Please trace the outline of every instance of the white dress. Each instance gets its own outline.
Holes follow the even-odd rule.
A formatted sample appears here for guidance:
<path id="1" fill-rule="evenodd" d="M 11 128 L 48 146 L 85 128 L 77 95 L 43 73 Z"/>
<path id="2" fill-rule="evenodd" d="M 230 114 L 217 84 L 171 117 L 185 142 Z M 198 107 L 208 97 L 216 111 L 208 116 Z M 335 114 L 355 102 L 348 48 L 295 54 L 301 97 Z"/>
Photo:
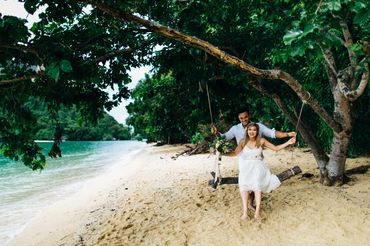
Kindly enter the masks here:
<path id="1" fill-rule="evenodd" d="M 261 191 L 267 193 L 279 187 L 281 183 L 277 177 L 277 176 L 272 174 L 266 165 L 261 161 L 263 160 L 262 147 L 249 148 L 248 146 L 245 146 L 238 156 L 239 162 L 239 179 L 238 177 L 240 191 Z"/>

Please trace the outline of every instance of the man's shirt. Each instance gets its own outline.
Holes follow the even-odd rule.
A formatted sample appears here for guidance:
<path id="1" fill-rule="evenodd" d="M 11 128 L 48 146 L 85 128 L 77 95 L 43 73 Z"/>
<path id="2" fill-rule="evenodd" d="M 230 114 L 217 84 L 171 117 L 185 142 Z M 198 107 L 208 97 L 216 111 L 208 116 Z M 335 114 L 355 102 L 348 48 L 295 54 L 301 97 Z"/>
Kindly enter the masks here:
<path id="1" fill-rule="evenodd" d="M 224 137 L 228 140 L 235 138 L 237 142 L 238 145 L 240 141 L 240 140 L 244 138 L 245 134 L 245 129 L 242 124 L 243 123 L 238 123 L 240 124 L 235 125 L 229 129 L 230 130 L 223 134 L 220 135 L 222 136 L 226 136 Z M 259 136 L 261 137 L 276 138 L 275 135 L 275 129 L 271 129 L 261 123 L 257 123 L 259 127 Z"/>

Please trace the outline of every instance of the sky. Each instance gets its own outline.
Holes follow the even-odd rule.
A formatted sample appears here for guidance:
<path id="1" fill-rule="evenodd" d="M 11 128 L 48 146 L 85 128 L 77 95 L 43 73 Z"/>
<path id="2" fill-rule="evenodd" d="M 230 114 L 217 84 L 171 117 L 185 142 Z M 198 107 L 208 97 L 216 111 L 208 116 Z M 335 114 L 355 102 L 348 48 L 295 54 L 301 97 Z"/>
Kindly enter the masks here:
<path id="1" fill-rule="evenodd" d="M 109 112 L 107 113 L 109 114 L 115 118 L 119 123 L 125 123 L 126 118 L 127 120 L 128 115 L 127 111 L 125 107 L 126 106 L 133 100 L 129 99 L 124 101 L 120 103 L 120 105 L 114 108 Z M 131 89 L 135 87 L 138 81 L 144 78 L 146 73 L 150 73 L 149 72 L 151 68 L 150 66 L 145 66 L 143 67 L 130 69 L 132 70 L 129 73 L 130 76 L 132 81 L 129 85 L 128 83 L 128 88 Z"/>
<path id="2" fill-rule="evenodd" d="M 16 0 L 0 0 L 0 12 L 4 15 L 11 15 L 26 19 L 28 20 L 27 27 L 31 27 L 34 22 L 38 21 L 38 15 L 42 10 L 37 12 L 32 15 L 28 14 L 23 7 L 23 3 L 19 2 Z M 108 113 L 116 119 L 120 123 L 124 123 L 128 116 L 127 111 L 125 107 L 133 100 L 129 100 L 131 99 L 121 102 L 121 104 L 114 108 L 110 111 Z M 146 73 L 150 73 L 149 72 L 151 68 L 150 66 L 146 66 L 139 68 L 134 68 L 129 72 L 130 78 L 131 76 L 132 82 L 128 86 L 129 90 L 135 87 L 138 81 L 144 78 Z M 112 94 L 113 93 L 111 90 L 107 90 Z"/>

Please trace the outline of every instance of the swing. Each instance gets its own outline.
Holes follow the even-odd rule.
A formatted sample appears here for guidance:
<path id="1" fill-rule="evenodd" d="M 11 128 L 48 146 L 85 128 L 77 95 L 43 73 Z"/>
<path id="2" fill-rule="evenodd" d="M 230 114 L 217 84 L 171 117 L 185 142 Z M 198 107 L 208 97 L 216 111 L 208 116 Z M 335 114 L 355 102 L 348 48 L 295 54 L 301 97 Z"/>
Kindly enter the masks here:
<path id="1" fill-rule="evenodd" d="M 221 174 L 220 168 L 221 164 L 221 160 L 222 154 L 217 151 L 216 150 L 215 171 L 210 172 L 213 179 L 209 180 L 208 184 L 214 189 L 215 189 L 219 186 L 217 185 L 230 184 L 238 184 L 238 177 L 222 177 Z M 282 172 L 276 175 L 278 178 L 281 183 L 285 180 L 302 172 L 301 168 L 299 166 L 295 166 Z M 211 125 L 213 125 L 213 119 L 210 100 L 209 92 L 208 87 L 208 83 L 206 83 L 206 89 L 208 101 L 209 110 L 210 114 Z M 306 103 L 306 101 L 302 101 L 302 103 L 299 115 L 295 129 L 297 133 L 299 124 L 303 110 L 303 108 Z M 292 150 L 292 158 L 291 163 L 293 163 L 293 155 L 294 147 Z"/>

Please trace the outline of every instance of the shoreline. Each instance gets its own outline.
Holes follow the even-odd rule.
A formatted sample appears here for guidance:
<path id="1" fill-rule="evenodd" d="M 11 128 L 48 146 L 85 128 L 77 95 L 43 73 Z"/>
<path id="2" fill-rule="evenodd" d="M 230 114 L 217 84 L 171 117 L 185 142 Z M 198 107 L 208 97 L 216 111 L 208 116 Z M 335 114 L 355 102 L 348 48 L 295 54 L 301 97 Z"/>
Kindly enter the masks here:
<path id="1" fill-rule="evenodd" d="M 367 228 L 370 228 L 370 172 L 351 176 L 353 181 L 340 187 L 326 187 L 318 184 L 318 172 L 312 154 L 299 150 L 292 152 L 285 150 L 277 152 L 265 151 L 265 162 L 275 174 L 297 165 L 301 167 L 303 173 L 311 173 L 315 176 L 311 178 L 301 178 L 301 173 L 287 180 L 276 190 L 263 196 L 262 205 L 264 219 L 260 222 L 252 220 L 245 222 L 240 221 L 241 210 L 238 185 L 221 185 L 215 190 L 208 186 L 208 181 L 211 177 L 210 172 L 214 170 L 215 160 L 207 154 L 188 156 L 179 156 L 175 161 L 171 157 L 185 149 L 183 145 L 155 147 L 148 145 L 133 159 L 128 168 L 119 166 L 100 176 L 89 187 L 85 187 L 76 194 L 57 203 L 45 211 L 19 235 L 7 245 L 68 245 L 231 245 L 245 245 L 246 242 L 257 245 L 269 245 L 273 242 L 277 244 L 295 245 L 303 243 L 309 245 L 366 245 L 370 240 Z M 221 173 L 223 177 L 237 177 L 237 159 L 228 157 L 222 159 Z M 348 159 L 347 169 L 368 164 L 370 158 Z M 294 163 L 290 163 L 292 154 Z"/>
<path id="2" fill-rule="evenodd" d="M 123 197 L 129 193 L 126 184 L 121 182 L 122 179 L 128 179 L 134 175 L 139 165 L 135 166 L 136 153 L 146 149 L 146 146 L 129 153 L 125 153 L 124 156 L 119 157 L 119 162 L 107 168 L 102 170 L 102 173 L 88 180 L 82 181 L 80 189 L 50 205 L 43 210 L 37 213 L 34 218 L 25 224 L 23 230 L 8 241 L 5 245 L 9 246 L 14 245 L 59 245 L 63 240 L 72 241 L 80 240 L 80 236 L 83 232 L 87 224 L 101 223 L 101 220 L 96 218 L 108 218 L 114 210 L 112 210 L 119 202 L 119 197 Z"/>

